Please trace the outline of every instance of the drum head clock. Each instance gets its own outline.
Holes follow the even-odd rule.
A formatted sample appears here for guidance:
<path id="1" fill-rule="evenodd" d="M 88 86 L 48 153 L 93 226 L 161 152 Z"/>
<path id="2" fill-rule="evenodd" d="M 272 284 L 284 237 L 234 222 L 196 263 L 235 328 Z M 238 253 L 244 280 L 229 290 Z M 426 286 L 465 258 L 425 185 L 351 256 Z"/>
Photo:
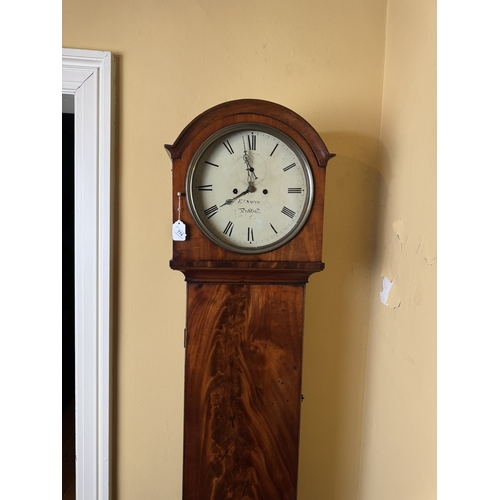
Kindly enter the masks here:
<path id="1" fill-rule="evenodd" d="M 214 133 L 200 146 L 189 165 L 186 181 L 186 193 L 189 210 L 198 227 L 208 239 L 224 248 L 245 254 L 256 254 L 271 251 L 283 245 L 296 235 L 307 220 L 314 196 L 314 182 L 309 162 L 298 145 L 287 135 L 271 126 L 258 123 L 243 123 L 226 127 Z"/>
<path id="2" fill-rule="evenodd" d="M 322 270 L 323 214 L 326 164 L 332 157 L 319 135 L 307 121 L 286 107 L 267 101 L 244 99 L 220 104 L 202 113 L 187 125 L 173 144 L 165 146 L 172 159 L 173 256 L 169 266 L 184 273 L 187 285 L 185 344 L 186 351 L 184 417 L 183 500 L 295 500 L 297 493 L 299 431 L 301 401 L 301 374 L 305 287 L 311 274 Z"/>
<path id="3" fill-rule="evenodd" d="M 239 262 L 235 267 L 251 267 L 242 262 L 268 261 L 279 262 L 321 262 L 325 172 L 326 163 L 335 155 L 329 153 L 321 138 L 309 123 L 292 110 L 278 104 L 254 99 L 242 99 L 217 105 L 201 114 L 185 127 L 174 144 L 165 146 L 173 161 L 173 189 L 172 206 L 175 222 L 179 217 L 185 223 L 187 236 L 185 241 L 174 241 L 172 265 L 177 269 L 196 261 L 200 267 L 209 262 Z M 178 207 L 178 194 L 182 196 Z"/>

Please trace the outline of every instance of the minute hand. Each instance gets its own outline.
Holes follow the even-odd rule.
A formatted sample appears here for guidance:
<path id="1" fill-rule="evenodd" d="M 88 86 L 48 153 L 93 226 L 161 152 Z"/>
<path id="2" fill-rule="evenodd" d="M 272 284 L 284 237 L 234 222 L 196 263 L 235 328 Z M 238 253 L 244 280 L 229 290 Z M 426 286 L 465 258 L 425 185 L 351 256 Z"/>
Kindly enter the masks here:
<path id="1" fill-rule="evenodd" d="M 243 143 L 243 160 L 246 165 L 247 175 L 247 179 L 249 183 L 250 185 L 258 179 L 254 172 L 254 168 L 251 165 L 249 156 L 247 152 L 244 137 L 242 137 Z"/>

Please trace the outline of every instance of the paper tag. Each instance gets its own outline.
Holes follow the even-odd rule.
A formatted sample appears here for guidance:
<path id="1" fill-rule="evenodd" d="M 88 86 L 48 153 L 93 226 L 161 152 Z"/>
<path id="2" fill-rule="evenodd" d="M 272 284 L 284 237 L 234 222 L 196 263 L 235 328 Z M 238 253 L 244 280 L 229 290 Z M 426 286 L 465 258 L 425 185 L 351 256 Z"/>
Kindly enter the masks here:
<path id="1" fill-rule="evenodd" d="M 172 229 L 172 237 L 174 241 L 185 241 L 186 239 L 186 227 L 185 225 L 182 221 L 178 220 L 173 224 Z"/>

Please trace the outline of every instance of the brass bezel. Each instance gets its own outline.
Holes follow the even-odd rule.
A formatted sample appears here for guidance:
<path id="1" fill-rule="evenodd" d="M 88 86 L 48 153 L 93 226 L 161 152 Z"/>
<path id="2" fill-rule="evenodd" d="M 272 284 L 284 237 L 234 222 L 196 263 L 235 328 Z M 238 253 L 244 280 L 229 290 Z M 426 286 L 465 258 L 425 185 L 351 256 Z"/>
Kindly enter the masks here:
<path id="1" fill-rule="evenodd" d="M 307 221 L 313 204 L 314 196 L 314 182 L 311 167 L 304 153 L 294 140 L 285 133 L 275 127 L 265 124 L 253 122 L 243 122 L 225 127 L 216 132 L 204 141 L 193 156 L 188 167 L 185 187 L 188 208 L 197 226 L 206 237 L 215 244 L 227 250 L 243 254 L 260 254 L 269 252 L 281 247 L 296 237 Z M 193 178 L 200 158 L 211 145 L 222 137 L 240 130 L 257 131 L 268 133 L 285 143 L 294 153 L 297 157 L 305 174 L 306 181 L 307 197 L 304 207 L 297 221 L 286 235 L 269 244 L 251 247 L 243 247 L 239 245 L 230 243 L 218 237 L 211 229 L 206 226 L 196 208 L 193 198 Z"/>

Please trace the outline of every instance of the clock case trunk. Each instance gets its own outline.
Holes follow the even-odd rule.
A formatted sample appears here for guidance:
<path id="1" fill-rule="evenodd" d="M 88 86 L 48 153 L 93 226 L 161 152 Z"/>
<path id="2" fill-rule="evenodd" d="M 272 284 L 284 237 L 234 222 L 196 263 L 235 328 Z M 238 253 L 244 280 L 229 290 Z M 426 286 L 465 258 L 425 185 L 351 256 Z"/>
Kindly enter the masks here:
<path id="1" fill-rule="evenodd" d="M 183 130 L 174 144 L 165 146 L 172 160 L 172 203 L 173 223 L 177 218 L 177 193 L 181 193 L 181 217 L 187 228 L 187 241 L 174 241 L 171 268 L 183 272 L 187 283 L 186 355 L 185 374 L 183 496 L 183 500 L 296 500 L 297 488 L 305 286 L 310 275 L 325 268 L 321 258 L 326 164 L 332 157 L 318 134 L 303 118 L 287 108 L 267 101 L 245 99 L 221 104 L 201 114 Z M 197 227 L 185 203 L 185 179 L 191 158 L 208 137 L 222 128 L 236 123 L 266 123 L 287 134 L 301 147 L 311 166 L 315 188 L 313 204 L 306 224 L 293 240 L 273 251 L 261 254 L 241 254 L 218 247 L 205 237 Z"/>

